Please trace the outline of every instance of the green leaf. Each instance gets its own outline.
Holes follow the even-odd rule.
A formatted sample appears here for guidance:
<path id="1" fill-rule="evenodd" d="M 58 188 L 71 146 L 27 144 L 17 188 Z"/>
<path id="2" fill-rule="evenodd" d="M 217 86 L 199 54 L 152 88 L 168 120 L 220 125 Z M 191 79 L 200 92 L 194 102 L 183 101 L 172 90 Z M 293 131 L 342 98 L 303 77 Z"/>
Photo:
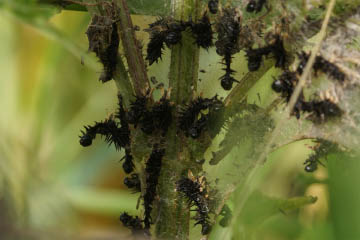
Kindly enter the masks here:
<path id="1" fill-rule="evenodd" d="M 170 7 L 171 1 L 167 0 L 151 0 L 153 1 L 145 0 L 128 0 L 127 3 L 132 14 L 146 15 L 159 16 L 168 15 L 170 12 Z"/>
<path id="2" fill-rule="evenodd" d="M 26 4 L 27 0 L 17 0 L 13 2 L 12 1 L 0 0 L 0 11 L 2 7 L 5 11 L 3 12 L 8 16 L 14 18 L 24 24 L 29 25 L 37 29 L 39 33 L 52 40 L 57 42 L 61 45 L 68 51 L 80 60 L 86 62 L 86 66 L 95 70 L 98 70 L 98 65 L 95 59 L 86 53 L 87 49 L 76 44 L 68 37 L 62 32 L 57 29 L 52 25 L 48 21 L 50 17 L 59 12 L 59 10 L 55 8 L 51 7 L 41 7 L 37 6 L 32 3 Z"/>
<path id="3" fill-rule="evenodd" d="M 312 204 L 316 202 L 317 198 L 312 196 L 296 197 L 288 199 L 283 199 L 271 197 L 265 195 L 260 192 L 256 191 L 249 197 L 244 206 L 243 212 L 240 216 L 242 222 L 249 226 L 256 226 L 261 224 L 268 219 L 273 216 L 279 214 L 286 214 L 286 213 L 303 207 L 309 204 Z"/>
<path id="4" fill-rule="evenodd" d="M 360 217 L 360 209 L 359 205 L 360 199 L 360 191 L 358 185 L 357 185 L 360 180 L 360 160 L 359 154 L 352 154 L 344 152 L 336 152 L 327 156 L 327 165 L 329 173 L 329 189 L 331 218 L 334 228 L 336 239 L 360 239 L 360 231 L 359 227 Z"/>
<path id="5" fill-rule="evenodd" d="M 134 212 L 138 198 L 138 195 L 132 194 L 128 191 L 110 190 L 98 190 L 86 188 L 74 188 L 67 191 L 67 196 L 71 204 L 77 209 L 92 213 L 106 215 L 114 216 L 118 216 L 121 212 L 125 211 L 130 212 Z"/>
<path id="6" fill-rule="evenodd" d="M 47 20 L 55 14 L 60 12 L 60 10 L 61 9 L 46 5 L 41 5 L 37 4 L 35 0 L 0 0 L 0 8 L 6 9 L 7 10 L 13 12 L 13 14 L 25 20 L 32 21 Z"/>
<path id="7" fill-rule="evenodd" d="M 170 9 L 171 2 L 167 0 L 154 0 L 150 1 L 146 0 L 127 0 L 127 4 L 129 8 L 131 14 L 145 15 L 156 16 L 162 16 L 169 15 L 171 8 Z M 61 0 L 33 0 L 39 4 L 50 6 L 52 5 L 65 10 L 80 11 L 87 11 L 86 6 L 78 4 L 63 1 L 61 5 Z M 86 3 L 90 1 L 82 1 Z M 100 3 L 104 1 L 98 1 Z M 16 1 L 22 1 L 18 0 Z"/>

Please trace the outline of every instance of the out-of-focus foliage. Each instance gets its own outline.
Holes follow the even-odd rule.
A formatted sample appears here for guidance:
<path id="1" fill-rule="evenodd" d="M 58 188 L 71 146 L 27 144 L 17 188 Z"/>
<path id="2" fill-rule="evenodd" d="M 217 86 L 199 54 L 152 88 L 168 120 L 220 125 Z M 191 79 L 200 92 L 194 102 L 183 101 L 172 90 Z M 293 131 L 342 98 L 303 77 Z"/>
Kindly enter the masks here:
<path id="1" fill-rule="evenodd" d="M 86 51 L 87 40 L 84 33 L 89 19 L 86 13 L 64 12 L 51 18 L 47 25 L 36 25 L 36 30 L 31 23 L 24 25 L 25 21 L 7 9 L 2 9 L 0 17 L 2 22 L 0 67 L 2 74 L 0 84 L 1 108 L 4 114 L 0 119 L 0 132 L 1 136 L 0 149 L 0 206 L 1 210 L 0 233 L 1 239 L 47 239 L 51 236 L 61 239 L 66 239 L 73 234 L 95 236 L 97 231 L 104 231 L 105 236 L 122 236 L 117 219 L 121 211 L 133 211 L 138 196 L 131 193 L 123 188 L 121 166 L 118 162 L 123 154 L 116 153 L 114 149 L 100 143 L 94 148 L 84 151 L 78 143 L 79 126 L 92 123 L 93 119 L 100 119 L 115 108 L 116 97 L 111 98 L 107 96 L 116 96 L 116 90 L 113 82 L 103 86 L 97 80 L 97 73 L 102 67 Z M 62 38 L 53 40 L 52 34 L 47 31 L 50 27 L 61 34 Z M 74 45 L 83 46 L 75 52 L 70 50 Z M 96 226 L 96 231 L 91 230 L 91 226 Z M 83 55 L 84 65 L 80 64 Z"/>

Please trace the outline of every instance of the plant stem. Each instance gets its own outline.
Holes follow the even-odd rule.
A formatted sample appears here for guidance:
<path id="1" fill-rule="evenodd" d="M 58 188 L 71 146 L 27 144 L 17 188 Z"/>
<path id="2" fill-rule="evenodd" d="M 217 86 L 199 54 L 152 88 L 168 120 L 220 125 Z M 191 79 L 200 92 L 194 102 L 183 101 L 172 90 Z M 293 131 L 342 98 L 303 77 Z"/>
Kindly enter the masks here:
<path id="1" fill-rule="evenodd" d="M 128 66 L 129 73 L 132 79 L 134 90 L 137 95 L 145 95 L 146 91 L 150 86 L 149 80 L 148 78 L 140 43 L 136 38 L 134 29 L 127 4 L 125 0 L 116 0 L 115 2 L 120 9 L 119 14 L 118 28 L 120 36 Z"/>
<path id="2" fill-rule="evenodd" d="M 181 44 L 174 45 L 172 49 L 170 71 L 169 76 L 169 85 L 172 89 L 171 99 L 178 104 L 183 104 L 191 100 L 193 91 L 196 91 L 198 78 L 199 58 L 199 48 L 193 44 L 194 41 L 189 32 L 184 32 Z M 199 0 L 172 0 L 173 16 L 176 19 L 186 21 L 191 17 L 193 19 L 197 19 L 199 16 Z"/>
<path id="3" fill-rule="evenodd" d="M 156 225 L 156 236 L 161 239 L 189 239 L 189 227 L 190 213 L 187 201 L 181 194 L 175 191 L 176 187 L 176 183 L 182 176 L 186 176 L 189 168 L 195 173 L 199 172 L 195 165 L 188 147 L 188 140 L 182 134 L 178 134 L 177 123 L 175 122 L 169 131 L 167 139 L 167 143 L 166 154 L 163 160 L 162 170 L 159 181 L 158 190 L 160 198 L 158 209 L 158 215 Z M 169 86 L 171 89 L 171 100 L 178 106 L 187 103 L 192 99 L 193 93 L 196 89 L 198 77 L 199 57 L 199 48 L 193 44 L 193 39 L 188 32 L 183 32 L 183 37 L 181 43 L 173 46 L 171 54 L 171 61 L 169 79 Z M 180 20 L 187 20 L 191 16 L 194 20 L 198 18 L 199 14 L 200 4 L 200 0 L 172 0 L 173 18 Z"/>

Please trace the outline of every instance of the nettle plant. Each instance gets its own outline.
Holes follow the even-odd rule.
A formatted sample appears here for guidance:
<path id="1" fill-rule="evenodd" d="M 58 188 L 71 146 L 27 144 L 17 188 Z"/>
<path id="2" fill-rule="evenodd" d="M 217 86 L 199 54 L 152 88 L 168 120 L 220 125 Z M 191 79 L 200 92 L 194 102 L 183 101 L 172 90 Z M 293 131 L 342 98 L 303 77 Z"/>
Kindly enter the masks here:
<path id="1" fill-rule="evenodd" d="M 359 1 L 317 1 L 306 3 L 299 0 L 286 1 L 254 0 L 232 1 L 206 0 L 136 1 L 117 0 L 109 1 L 81 1 L 42 1 L 70 10 L 86 10 L 93 16 L 86 33 L 89 41 L 89 51 L 94 52 L 105 68 L 98 79 L 104 83 L 114 79 L 118 88 L 118 110 L 106 119 L 87 126 L 81 131 L 80 144 L 88 148 L 97 135 L 125 154 L 122 161 L 124 172 L 129 175 L 124 179 L 124 184 L 135 192 L 140 192 L 141 210 L 136 217 L 124 212 L 119 219 L 137 238 L 188 239 L 190 228 L 206 237 L 210 236 L 219 228 L 231 228 L 244 210 L 253 190 L 250 186 L 256 171 L 263 166 L 268 154 L 286 144 L 305 139 L 314 140 L 313 152 L 304 163 L 305 172 L 315 172 L 333 154 L 347 158 L 353 154 L 358 143 L 359 67 L 358 37 L 360 32 L 348 19 L 359 21 L 358 9 Z M 317 198 L 304 196 L 287 200 L 277 207 L 284 211 L 298 208 L 315 202 Z M 147 29 L 141 29 L 132 22 L 131 13 L 151 16 Z M 235 207 L 229 207 L 226 203 L 236 189 L 240 192 Z M 139 40 L 140 30 L 148 33 L 148 39 Z"/>

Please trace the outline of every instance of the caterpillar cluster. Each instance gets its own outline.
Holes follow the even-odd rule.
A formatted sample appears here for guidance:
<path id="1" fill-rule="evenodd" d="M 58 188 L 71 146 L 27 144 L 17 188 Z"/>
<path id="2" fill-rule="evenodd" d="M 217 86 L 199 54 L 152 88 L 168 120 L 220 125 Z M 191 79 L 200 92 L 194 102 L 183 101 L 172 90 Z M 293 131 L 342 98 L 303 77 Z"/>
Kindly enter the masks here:
<path id="1" fill-rule="evenodd" d="M 104 67 L 104 71 L 100 76 L 99 81 L 106 82 L 112 79 L 115 69 L 116 69 L 119 43 L 120 42 L 117 27 L 117 22 L 113 20 L 103 16 L 95 15 L 92 19 L 89 27 L 86 32 L 88 38 L 89 44 L 89 50 L 95 53 L 100 60 Z M 113 23 L 109 24 L 109 19 Z"/>
<path id="2" fill-rule="evenodd" d="M 235 9 L 229 8 L 225 8 L 223 12 L 219 19 L 218 23 L 216 24 L 216 28 L 218 35 L 218 39 L 215 44 L 216 48 L 216 52 L 221 56 L 223 56 L 223 61 L 225 66 L 226 67 L 222 69 L 225 70 L 225 74 L 220 77 L 221 85 L 224 90 L 231 90 L 233 83 L 238 81 L 232 76 L 235 72 L 231 67 L 232 54 L 233 55 L 241 50 L 238 43 L 241 29 L 240 20 L 240 13 Z"/>
<path id="3" fill-rule="evenodd" d="M 147 54 L 146 58 L 151 66 L 154 62 L 158 62 L 159 58 L 161 59 L 163 48 L 164 50 L 164 43 L 169 48 L 173 45 L 177 44 L 181 41 L 182 37 L 182 32 L 189 28 L 193 35 L 195 39 L 195 43 L 200 47 L 207 49 L 212 45 L 213 34 L 209 18 L 206 13 L 205 13 L 199 21 L 200 22 L 195 23 L 191 20 L 185 22 L 183 21 L 177 21 L 170 18 L 161 18 L 153 23 L 149 24 L 149 28 L 145 30 L 150 33 L 150 40 L 147 47 Z"/>
<path id="4" fill-rule="evenodd" d="M 123 166 L 124 172 L 132 175 L 125 177 L 124 184 L 135 193 L 141 191 L 141 182 L 138 173 L 133 173 L 135 167 L 133 162 L 133 158 L 131 154 L 130 125 L 135 128 L 139 125 L 144 133 L 149 134 L 155 132 L 160 132 L 162 137 L 165 135 L 172 121 L 172 107 L 166 90 L 158 102 L 153 102 L 150 97 L 151 91 L 148 91 L 144 96 L 136 96 L 136 98 L 130 105 L 129 111 L 126 111 L 123 105 L 122 95 L 118 95 L 118 109 L 116 113 L 109 118 L 101 122 L 97 122 L 92 126 L 85 126 L 85 130 L 81 131 L 80 144 L 85 147 L 90 146 L 97 135 L 103 136 L 108 144 L 114 144 L 117 150 L 125 149 L 125 153 Z M 156 195 L 156 190 L 162 162 L 162 158 L 165 153 L 164 149 L 158 147 L 158 144 L 154 144 L 153 150 L 146 164 L 145 173 L 146 173 L 145 190 L 143 197 L 143 202 L 145 211 L 143 221 L 138 217 L 130 217 L 127 213 L 123 213 L 120 218 L 124 225 L 132 230 L 133 233 L 143 233 L 147 236 L 150 236 L 149 228 L 152 223 L 151 217 L 152 205 Z"/>
<path id="5" fill-rule="evenodd" d="M 223 114 L 224 106 L 221 100 L 218 99 L 216 94 L 213 98 L 205 98 L 199 97 L 183 108 L 179 112 L 179 119 L 178 121 L 179 129 L 184 132 L 185 136 L 189 137 L 190 136 L 195 139 L 199 137 L 204 129 L 210 124 L 215 121 L 220 124 L 211 130 L 214 132 L 220 131 L 222 124 L 219 119 Z M 201 112 L 205 110 L 209 110 L 206 115 Z"/>
<path id="6" fill-rule="evenodd" d="M 296 102 L 293 110 L 293 114 L 294 114 L 298 120 L 301 112 L 306 112 L 310 113 L 309 119 L 315 122 L 323 122 L 329 119 L 341 116 L 342 115 L 342 111 L 337 105 L 330 95 L 326 94 L 325 96 L 320 99 L 309 101 L 305 101 L 302 91 Z M 304 67 L 306 59 L 307 54 L 303 53 L 302 52 L 300 60 L 301 60 L 296 72 L 285 71 L 274 81 L 272 85 L 272 89 L 276 92 L 280 93 L 287 103 L 289 102 L 298 81 L 298 76 L 302 71 Z M 328 62 L 322 58 L 322 57 L 318 56 L 316 61 L 317 63 L 316 68 L 314 67 L 314 71 L 321 70 L 333 76 L 339 76 L 334 69 L 338 69 L 334 64 L 329 67 L 323 66 L 319 63 L 323 63 Z"/>
<path id="7" fill-rule="evenodd" d="M 249 12 L 253 12 L 257 13 L 261 12 L 261 11 L 263 7 L 266 3 L 266 0 L 249 0 L 248 5 L 247 3 L 246 11 Z"/>
<path id="8" fill-rule="evenodd" d="M 314 152 L 308 157 L 304 163 L 305 167 L 304 170 L 307 172 L 313 172 L 317 170 L 319 164 L 324 166 L 324 164 L 319 160 L 323 158 L 325 158 L 326 160 L 327 155 L 332 148 L 336 147 L 337 146 L 333 143 L 325 140 L 319 139 L 317 141 L 317 145 L 314 147 L 313 148 Z"/>
<path id="9" fill-rule="evenodd" d="M 162 163 L 162 159 L 165 154 L 165 150 L 160 148 L 157 147 L 159 146 L 154 146 L 154 148 L 146 164 L 145 173 L 146 171 L 146 189 L 145 193 L 143 197 L 144 201 L 144 207 L 145 211 L 144 216 L 144 222 L 145 228 L 149 229 L 152 223 L 151 215 L 152 207 L 153 209 L 152 204 L 155 198 L 156 194 L 156 190 L 160 173 Z"/>
<path id="10" fill-rule="evenodd" d="M 153 149 L 148 159 L 145 163 L 145 177 L 140 179 L 139 174 L 133 172 L 135 168 L 131 151 L 130 131 L 138 127 L 147 135 L 159 133 L 162 141 L 172 123 L 172 104 L 166 91 L 158 102 L 154 102 L 150 96 L 152 92 L 148 91 L 145 95 L 138 95 L 130 105 L 128 111 L 124 109 L 120 95 L 118 112 L 102 122 L 96 122 L 91 126 L 86 126 L 80 137 L 80 145 L 85 146 L 90 146 L 97 135 L 101 135 L 108 144 L 114 144 L 117 150 L 125 149 L 123 168 L 127 174 L 132 174 L 124 178 L 124 184 L 135 192 L 143 192 L 143 199 L 144 213 L 143 217 L 133 217 L 125 212 L 120 217 L 121 222 L 135 234 L 143 234 L 150 237 L 150 228 L 153 223 L 151 214 L 157 193 L 157 187 L 160 175 L 165 149 L 157 143 L 152 143 Z M 262 33 L 259 29 L 263 28 L 261 21 L 255 21 L 247 26 L 242 26 L 241 12 L 236 8 L 228 8 L 220 9 L 214 28 L 217 32 L 216 51 L 222 58 L 224 75 L 219 78 L 223 90 L 231 90 L 234 82 L 238 82 L 234 77 L 235 71 L 231 66 L 234 55 L 245 48 L 249 71 L 256 71 L 260 68 L 263 58 L 272 55 L 276 61 L 275 66 L 286 70 L 288 58 L 281 33 L 268 34 L 269 38 L 265 38 L 265 47 L 252 48 L 257 37 L 262 37 Z M 193 35 L 194 44 L 206 50 L 213 46 L 213 31 L 209 16 L 206 11 L 198 21 L 178 21 L 171 18 L 161 18 L 150 24 L 146 30 L 150 35 L 146 58 L 151 65 L 161 59 L 163 51 L 166 47 L 170 48 L 175 45 L 181 43 L 183 31 L 188 31 Z M 206 129 L 211 138 L 219 133 L 224 124 L 224 104 L 216 95 L 212 98 L 205 98 L 199 97 L 189 103 L 178 111 L 177 121 L 179 130 L 183 132 L 185 136 L 195 139 L 199 138 Z M 112 21 L 106 25 L 105 20 L 95 15 L 87 33 L 90 43 L 89 50 L 94 51 L 100 59 L 104 66 L 104 72 L 100 78 L 104 83 L 112 78 L 117 63 L 119 40 L 116 21 Z M 209 215 L 214 210 L 209 207 L 213 205 L 208 196 L 213 194 L 208 191 L 204 177 L 195 177 L 191 175 L 182 178 L 176 182 L 176 190 L 186 196 L 190 207 L 196 207 L 195 225 L 202 225 L 202 235 L 209 234 L 212 228 Z M 329 96 L 324 99 L 310 101 L 306 101 L 302 92 L 295 105 L 293 114 L 300 119 L 300 112 L 308 112 L 313 119 L 318 121 L 341 115 L 342 111 Z M 272 122 L 264 115 L 255 116 L 250 108 L 247 114 L 242 114 L 233 119 L 226 134 L 227 142 L 231 138 L 232 144 L 222 142 L 220 146 L 233 146 L 235 142 L 239 143 L 244 137 L 231 130 L 246 126 L 251 133 L 245 133 L 253 136 L 253 131 L 265 132 L 262 128 L 269 130 Z M 295 73 L 287 70 L 277 79 L 272 83 L 273 90 L 281 94 L 288 103 L 310 55 L 303 52 L 299 55 L 300 63 Z M 320 71 L 341 82 L 345 81 L 345 74 L 336 66 L 318 55 L 313 66 L 315 73 Z M 311 172 L 316 170 L 321 156 L 320 150 L 316 149 L 314 153 L 305 162 L 305 170 Z M 245 11 L 259 13 L 264 7 L 268 8 L 266 0 L 249 0 Z M 232 214 L 229 206 L 225 205 L 220 213 L 222 218 L 219 225 L 226 227 L 231 220 Z M 210 13 L 217 14 L 219 9 L 219 0 L 208 0 L 208 9 Z M 106 34 L 95 26 L 106 26 Z"/>
<path id="11" fill-rule="evenodd" d="M 223 57 L 222 63 L 226 66 L 223 69 L 226 73 L 219 78 L 220 82 L 223 89 L 227 91 L 232 89 L 234 82 L 239 82 L 234 78 L 235 70 L 231 68 L 232 59 L 234 54 L 238 53 L 243 48 L 247 48 L 246 53 L 249 71 L 256 71 L 260 68 L 263 57 L 272 54 L 276 60 L 275 66 L 281 68 L 285 69 L 287 61 L 287 54 L 285 50 L 282 38 L 279 34 L 268 34 L 271 36 L 267 46 L 254 49 L 250 47 L 254 41 L 252 30 L 247 26 L 241 27 L 241 12 L 236 8 L 231 8 L 227 7 L 222 9 L 220 14 L 216 21 L 215 28 L 218 38 L 215 44 L 217 54 Z M 187 22 L 161 18 L 150 25 L 150 28 L 146 30 L 150 33 L 150 41 L 148 45 L 146 58 L 151 65 L 161 57 L 164 47 L 164 43 L 169 47 L 178 43 L 181 41 L 181 33 L 189 28 L 195 39 L 195 44 L 202 48 L 207 49 L 212 46 L 213 36 L 213 32 L 210 20 L 206 12 L 198 22 L 194 23 L 191 19 Z M 250 0 L 247 6 L 247 11 L 252 11 L 259 12 L 266 4 L 266 0 Z M 216 14 L 219 7 L 219 0 L 210 0 L 208 3 L 208 8 L 211 13 Z M 261 24 L 254 26 L 256 30 L 262 32 L 257 28 L 261 28 Z"/>
<path id="12" fill-rule="evenodd" d="M 283 44 L 283 41 L 280 36 L 280 35 L 275 34 L 273 37 L 272 43 L 264 47 L 259 48 L 255 49 L 250 48 L 246 50 L 246 56 L 248 60 L 248 67 L 249 71 L 257 71 L 260 67 L 262 62 L 263 56 L 268 56 L 271 52 L 276 60 L 275 67 L 283 68 L 284 69 L 286 65 L 287 59 L 287 54 Z"/>
<path id="13" fill-rule="evenodd" d="M 194 218 L 196 227 L 199 223 L 202 227 L 201 234 L 205 235 L 209 234 L 212 228 L 209 218 L 209 212 L 210 212 L 208 204 L 208 195 L 207 190 L 205 185 L 206 183 L 204 177 L 193 177 L 189 178 L 187 177 L 183 177 L 177 181 L 176 186 L 176 190 L 184 194 L 188 198 L 189 206 L 191 207 L 195 206 L 197 214 Z"/>
<path id="14" fill-rule="evenodd" d="M 162 135 L 165 135 L 172 121 L 172 114 L 171 112 L 172 108 L 166 90 L 161 99 L 157 102 L 149 109 L 148 105 L 150 104 L 148 95 L 142 96 L 137 96 L 135 101 L 131 103 L 130 109 L 128 113 L 128 122 L 134 125 L 135 129 L 139 125 L 141 126 L 141 130 L 146 134 L 152 134 L 156 130 L 161 131 Z"/>

